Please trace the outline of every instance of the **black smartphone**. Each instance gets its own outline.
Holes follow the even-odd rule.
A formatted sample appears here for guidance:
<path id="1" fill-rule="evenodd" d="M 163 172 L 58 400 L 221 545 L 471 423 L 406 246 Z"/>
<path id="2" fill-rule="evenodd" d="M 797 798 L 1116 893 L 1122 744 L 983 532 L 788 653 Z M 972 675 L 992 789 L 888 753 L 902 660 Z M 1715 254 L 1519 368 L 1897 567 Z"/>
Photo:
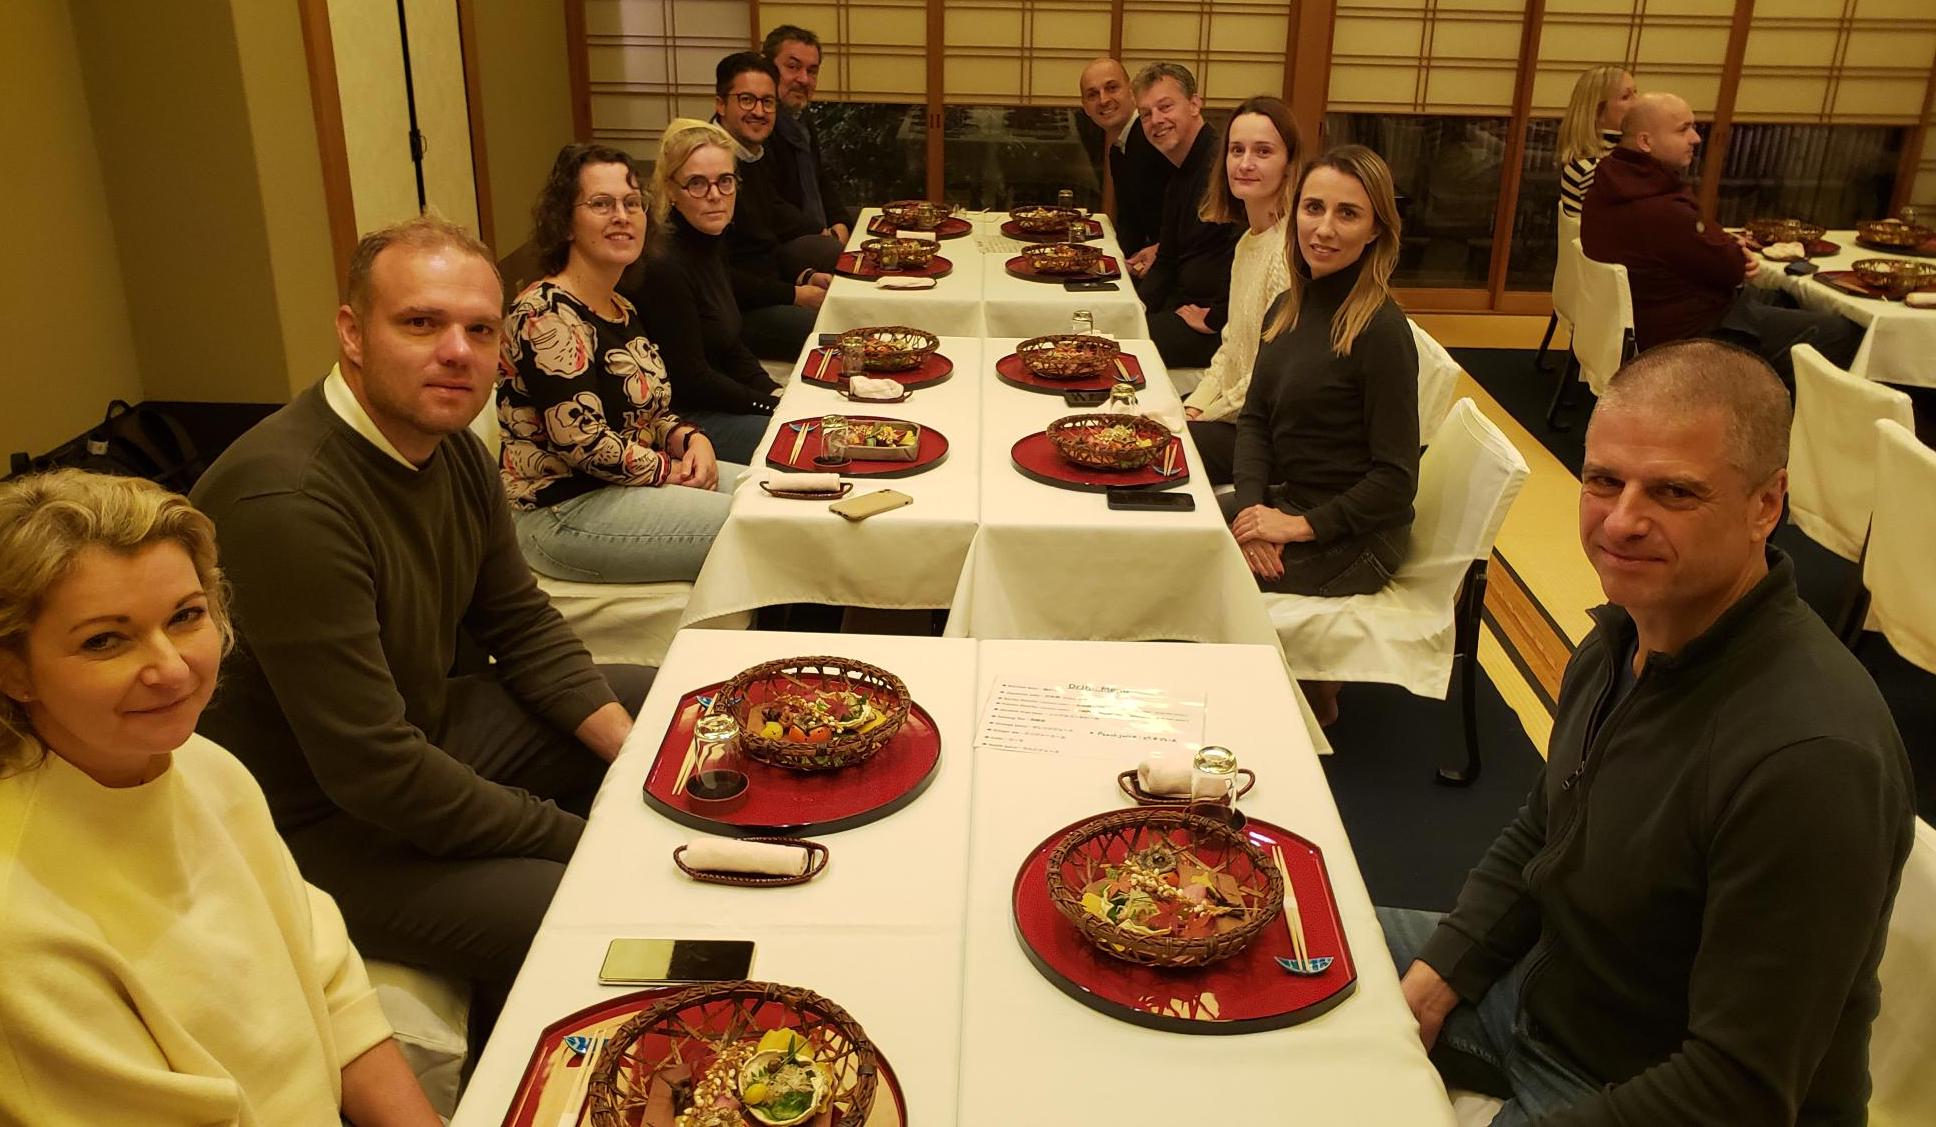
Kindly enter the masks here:
<path id="1" fill-rule="evenodd" d="M 1798 276 L 1805 276 L 1817 272 L 1819 268 L 1814 262 L 1804 259 L 1791 262 L 1785 267 L 1786 273 Z"/>
<path id="2" fill-rule="evenodd" d="M 1064 391 L 1063 396 L 1066 405 L 1073 407 L 1090 407 L 1099 406 L 1107 400 L 1110 393 L 1107 389 L 1096 389 L 1094 390 L 1078 390 Z"/>
<path id="3" fill-rule="evenodd" d="M 1153 492 L 1145 490 L 1121 488 L 1110 488 L 1108 492 L 1108 507 L 1117 510 L 1194 512 L 1195 506 L 1194 496 L 1186 492 Z"/>
<path id="4" fill-rule="evenodd" d="M 1119 285 L 1114 281 L 1099 279 L 1066 280 L 1063 284 L 1066 292 L 1114 292 L 1120 289 Z"/>
<path id="5" fill-rule="evenodd" d="M 638 939 L 620 938 L 611 941 L 597 980 L 601 985 L 650 985 L 672 982 L 710 981 L 735 981 L 747 978 L 751 972 L 754 950 L 753 941 L 685 939 Z"/>

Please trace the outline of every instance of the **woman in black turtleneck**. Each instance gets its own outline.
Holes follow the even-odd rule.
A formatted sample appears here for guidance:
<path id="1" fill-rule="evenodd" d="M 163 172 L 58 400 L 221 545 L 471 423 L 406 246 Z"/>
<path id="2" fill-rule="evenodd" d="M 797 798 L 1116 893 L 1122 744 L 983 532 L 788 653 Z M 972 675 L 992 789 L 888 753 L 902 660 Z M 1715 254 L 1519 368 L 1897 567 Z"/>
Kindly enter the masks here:
<path id="1" fill-rule="evenodd" d="M 737 183 L 731 138 L 717 126 L 693 120 L 674 121 L 664 133 L 653 177 L 652 224 L 646 257 L 621 281 L 620 290 L 637 308 L 648 336 L 659 346 L 672 389 L 672 411 L 705 430 L 721 460 L 751 465 L 777 402 L 778 391 L 756 357 L 740 342 L 741 316 L 731 289 L 720 235 L 733 217 Z"/>
<path id="2" fill-rule="evenodd" d="M 1417 357 L 1410 326 L 1387 287 L 1398 256 L 1400 227 L 1390 171 L 1378 154 L 1355 144 L 1332 150 L 1305 167 L 1295 193 L 1295 228 L 1288 242 L 1290 285 L 1266 315 L 1264 336 L 1237 429 L 1231 528 L 1250 567 L 1265 591 L 1324 596 L 1362 595 L 1382 588 L 1405 558 L 1417 484 L 1420 442 L 1417 403 Z M 1336 683 L 1305 684 L 1320 721 L 1336 718 Z"/>

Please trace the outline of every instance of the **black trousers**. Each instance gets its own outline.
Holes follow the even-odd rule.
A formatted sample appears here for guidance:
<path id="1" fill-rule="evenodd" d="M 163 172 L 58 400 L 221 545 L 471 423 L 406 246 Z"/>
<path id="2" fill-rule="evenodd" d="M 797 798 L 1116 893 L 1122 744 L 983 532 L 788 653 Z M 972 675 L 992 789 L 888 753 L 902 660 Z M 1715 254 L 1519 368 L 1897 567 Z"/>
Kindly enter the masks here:
<path id="1" fill-rule="evenodd" d="M 1221 342 L 1221 333 L 1200 333 L 1182 320 L 1173 309 L 1149 313 L 1147 320 L 1151 339 L 1155 344 L 1166 367 L 1202 368 L 1208 366 Z"/>
<path id="2" fill-rule="evenodd" d="M 1195 420 L 1187 424 L 1191 438 L 1196 446 L 1207 479 L 1213 486 L 1234 483 L 1234 457 L 1236 441 L 1236 426 L 1234 422 Z"/>
<path id="3" fill-rule="evenodd" d="M 1356 535 L 1348 535 L 1321 542 L 1295 542 L 1278 546 L 1284 572 L 1277 580 L 1256 579 L 1261 591 L 1330 597 L 1375 593 L 1386 585 L 1405 560 L 1410 544 L 1410 524 Z M 1276 508 L 1291 515 L 1302 515 L 1305 508 L 1285 498 L 1286 485 L 1272 486 L 1267 500 Z M 1233 522 L 1241 510 L 1234 494 L 1220 496 L 1219 505 L 1226 523 Z"/>
<path id="4" fill-rule="evenodd" d="M 1863 338 L 1864 329 L 1831 310 L 1803 308 L 1786 292 L 1744 285 L 1711 336 L 1750 349 L 1767 360 L 1793 395 L 1794 387 L 1793 365 L 1789 353 L 1795 344 L 1808 343 L 1817 349 L 1829 362 L 1845 370 L 1850 367 Z"/>
<path id="5" fill-rule="evenodd" d="M 557 861 L 526 857 L 443 858 L 429 855 L 386 831 L 341 812 L 330 818 L 284 835 L 304 877 L 333 896 L 345 919 L 349 934 L 362 956 L 407 964 L 472 982 L 478 994 L 473 1004 L 494 1010 L 515 977 L 565 869 Z M 492 676 L 454 677 L 450 695 L 451 729 L 441 746 L 489 780 L 529 791 L 583 817 L 603 779 L 607 764 L 571 736 L 532 714 Z M 636 716 L 656 671 L 639 665 L 599 666 L 626 712 Z"/>

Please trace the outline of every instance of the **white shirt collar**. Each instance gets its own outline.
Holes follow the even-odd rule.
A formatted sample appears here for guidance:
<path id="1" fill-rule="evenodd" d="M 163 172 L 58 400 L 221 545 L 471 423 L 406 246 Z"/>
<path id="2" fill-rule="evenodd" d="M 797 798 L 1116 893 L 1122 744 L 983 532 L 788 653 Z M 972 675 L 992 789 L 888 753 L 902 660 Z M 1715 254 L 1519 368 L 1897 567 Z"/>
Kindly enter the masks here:
<path id="1" fill-rule="evenodd" d="M 333 367 L 323 383 L 324 396 L 330 408 L 362 437 L 391 458 L 414 471 L 421 469 L 408 459 L 385 437 L 358 400 L 341 373 L 340 364 Z"/>

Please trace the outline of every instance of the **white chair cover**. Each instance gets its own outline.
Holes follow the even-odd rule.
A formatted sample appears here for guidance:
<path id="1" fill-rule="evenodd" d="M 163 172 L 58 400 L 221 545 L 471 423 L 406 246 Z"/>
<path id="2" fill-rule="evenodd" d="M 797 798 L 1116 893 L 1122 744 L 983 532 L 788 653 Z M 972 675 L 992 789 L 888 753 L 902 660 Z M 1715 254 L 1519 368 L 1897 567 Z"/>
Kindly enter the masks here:
<path id="1" fill-rule="evenodd" d="M 1811 539 L 1848 560 L 1858 560 L 1868 529 L 1875 496 L 1876 420 L 1887 418 L 1914 430 L 1912 400 L 1900 390 L 1846 373 L 1825 359 L 1813 346 L 1803 343 L 1790 350 L 1797 383 L 1789 462 L 1789 498 L 1793 520 Z"/>
<path id="2" fill-rule="evenodd" d="M 1263 597 L 1294 675 L 1301 679 L 1380 682 L 1399 685 L 1420 696 L 1444 699 L 1449 690 L 1454 648 L 1454 602 L 1463 577 L 1473 561 L 1488 558 L 1506 515 L 1530 470 L 1511 442 L 1466 398 L 1454 404 L 1423 455 L 1408 557 L 1387 587 L 1371 595 L 1336 598 L 1266 593 Z"/>
<path id="3" fill-rule="evenodd" d="M 1577 239 L 1569 241 L 1578 270 L 1578 295 L 1572 350 L 1580 365 L 1581 374 L 1595 395 L 1599 395 L 1622 364 L 1625 334 L 1633 329 L 1634 321 L 1628 273 L 1623 265 L 1596 262 L 1586 256 Z"/>
<path id="4" fill-rule="evenodd" d="M 468 1050 L 467 1030 L 470 1011 L 470 989 L 465 983 L 403 965 L 371 959 L 365 961 L 366 971 L 408 1066 L 418 1079 L 434 1110 L 447 1121 L 455 1112 L 463 1066 Z"/>
<path id="5" fill-rule="evenodd" d="M 1175 392 L 1180 399 L 1188 397 L 1197 387 L 1207 373 L 1207 368 L 1173 368 L 1168 368 L 1168 374 Z"/>
<path id="6" fill-rule="evenodd" d="M 1555 314 L 1567 325 L 1570 333 L 1577 323 L 1580 313 L 1580 281 L 1578 259 L 1583 256 L 1579 250 L 1580 221 L 1578 217 L 1568 215 L 1563 208 L 1556 205 L 1558 216 L 1558 251 L 1552 288 L 1552 298 Z"/>
<path id="7" fill-rule="evenodd" d="M 1460 367 L 1443 346 L 1410 319 L 1418 360 L 1418 406 L 1421 442 L 1425 441 L 1436 432 L 1448 414 Z"/>
<path id="8" fill-rule="evenodd" d="M 484 444 L 493 459 L 499 458 L 502 442 L 497 418 L 495 389 L 478 415 L 468 425 Z"/>
<path id="9" fill-rule="evenodd" d="M 691 597 L 693 583 L 681 582 L 631 584 L 613 583 L 579 583 L 533 573 L 534 580 L 597 661 L 659 666 Z M 721 629 L 745 629 L 751 625 L 751 613 L 741 612 L 708 623 Z"/>
<path id="10" fill-rule="evenodd" d="M 1912 431 L 1886 418 L 1876 422 L 1875 506 L 1863 572 L 1864 584 L 1871 596 L 1869 624 L 1882 632 L 1902 657 L 1925 670 L 1936 672 L 1936 583 L 1932 583 L 1931 559 L 1936 559 L 1936 452 L 1923 445 Z"/>
<path id="11" fill-rule="evenodd" d="M 1870 1065 L 1873 1088 L 1869 1106 L 1870 1121 L 1878 1127 L 1936 1123 L 1936 1069 L 1929 1065 L 1936 1057 L 1936 829 L 1919 819 L 1915 826 L 1915 839 L 1902 875 L 1879 972 L 1882 993 L 1880 1011 L 1871 1030 Z"/>

